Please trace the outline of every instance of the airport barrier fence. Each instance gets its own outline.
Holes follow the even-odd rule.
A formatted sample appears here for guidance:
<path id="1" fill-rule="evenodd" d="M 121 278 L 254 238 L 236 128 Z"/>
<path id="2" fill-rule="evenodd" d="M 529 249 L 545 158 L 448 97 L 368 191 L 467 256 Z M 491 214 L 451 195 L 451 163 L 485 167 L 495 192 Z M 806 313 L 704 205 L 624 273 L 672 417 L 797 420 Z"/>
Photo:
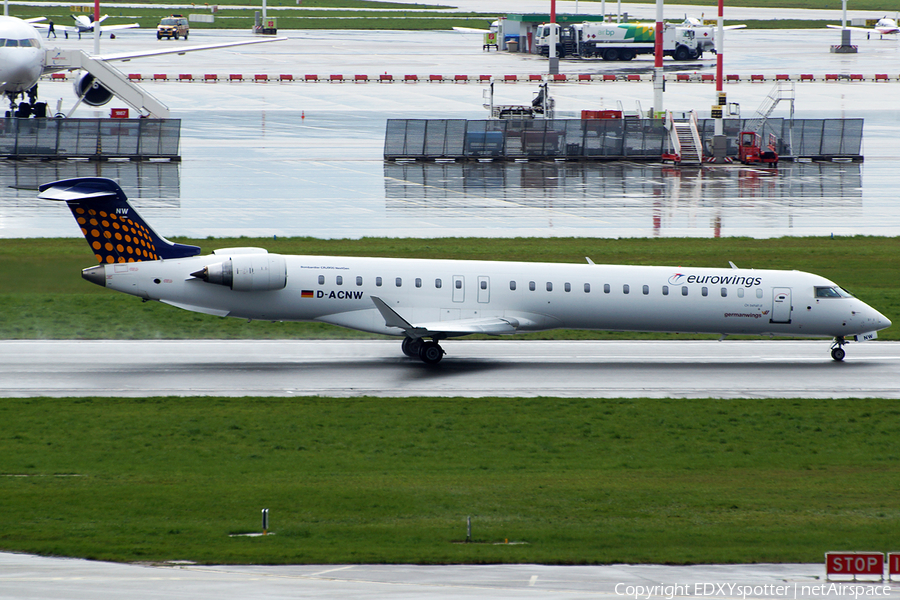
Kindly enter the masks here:
<path id="1" fill-rule="evenodd" d="M 23 158 L 61 159 L 72 158 L 85 158 L 97 160 L 124 158 L 135 160 L 160 159 L 179 160 L 180 132 L 181 119 L 68 119 L 6 118 L 0 120 L 0 156 L 16 159 Z"/>
<path id="2" fill-rule="evenodd" d="M 388 119 L 386 127 L 384 158 L 388 160 L 485 159 L 511 160 L 524 159 L 611 160 L 661 160 L 663 154 L 671 151 L 668 132 L 662 119 L 519 119 L 497 120 L 433 119 Z M 803 158 L 819 159 L 846 158 L 861 160 L 863 119 L 776 119 L 767 119 L 760 131 L 765 144 L 770 133 L 777 139 L 776 150 L 781 157 L 789 160 Z M 735 158 L 738 153 L 737 139 L 739 132 L 756 126 L 752 119 L 724 119 L 724 132 L 728 140 L 727 155 Z M 711 140 L 716 122 L 711 119 L 700 119 L 698 125 L 701 140 Z"/>

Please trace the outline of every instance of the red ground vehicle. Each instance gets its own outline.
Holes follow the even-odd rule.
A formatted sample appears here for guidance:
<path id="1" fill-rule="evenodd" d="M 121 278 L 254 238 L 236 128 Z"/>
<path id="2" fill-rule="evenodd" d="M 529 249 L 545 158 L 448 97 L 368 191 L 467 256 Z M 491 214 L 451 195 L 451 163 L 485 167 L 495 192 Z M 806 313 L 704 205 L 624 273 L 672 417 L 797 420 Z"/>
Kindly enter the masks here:
<path id="1" fill-rule="evenodd" d="M 766 150 L 761 150 L 761 138 L 758 133 L 751 131 L 742 131 L 739 135 L 739 159 L 741 163 L 747 164 L 762 163 L 777 166 L 778 160 L 778 155 L 775 149 L 776 141 L 775 135 L 770 133 Z"/>

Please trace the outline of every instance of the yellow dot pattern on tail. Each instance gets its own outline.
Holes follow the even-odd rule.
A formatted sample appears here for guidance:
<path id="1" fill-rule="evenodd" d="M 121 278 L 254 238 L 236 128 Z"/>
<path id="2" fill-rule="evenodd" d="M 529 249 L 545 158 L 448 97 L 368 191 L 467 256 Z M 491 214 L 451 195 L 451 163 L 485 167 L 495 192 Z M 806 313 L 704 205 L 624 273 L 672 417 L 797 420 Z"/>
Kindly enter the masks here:
<path id="1" fill-rule="evenodd" d="M 99 210 L 76 207 L 74 211 L 82 232 L 93 250 L 99 263 L 124 263 L 159 259 L 153 240 L 148 229 L 141 224 L 135 222 L 127 216 L 118 215 Z"/>

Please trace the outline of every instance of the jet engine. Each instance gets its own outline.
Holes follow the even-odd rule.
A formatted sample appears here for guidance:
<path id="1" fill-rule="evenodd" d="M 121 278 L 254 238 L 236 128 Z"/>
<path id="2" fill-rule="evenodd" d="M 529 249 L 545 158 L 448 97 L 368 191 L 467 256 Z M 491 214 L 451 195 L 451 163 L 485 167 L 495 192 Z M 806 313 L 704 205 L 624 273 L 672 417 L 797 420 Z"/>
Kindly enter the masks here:
<path id="1" fill-rule="evenodd" d="M 113 98 L 114 94 L 102 85 L 92 74 L 85 72 L 75 80 L 74 85 L 75 92 L 78 97 L 83 97 L 83 101 L 90 106 L 101 106 L 107 103 Z"/>
<path id="2" fill-rule="evenodd" d="M 279 254 L 246 254 L 232 256 L 220 262 L 205 266 L 201 270 L 191 273 L 191 276 L 208 283 L 226 286 L 236 291 L 266 291 L 279 290 L 285 288 L 287 278 L 285 258 Z"/>

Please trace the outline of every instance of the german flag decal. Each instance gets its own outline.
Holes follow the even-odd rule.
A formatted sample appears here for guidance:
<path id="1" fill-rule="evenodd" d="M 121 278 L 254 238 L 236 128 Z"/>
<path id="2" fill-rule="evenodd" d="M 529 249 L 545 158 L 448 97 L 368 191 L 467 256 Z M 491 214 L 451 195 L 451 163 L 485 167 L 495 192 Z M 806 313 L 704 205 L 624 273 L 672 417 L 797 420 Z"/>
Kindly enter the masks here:
<path id="1" fill-rule="evenodd" d="M 301 293 L 301 298 L 314 298 L 314 292 L 311 290 L 302 290 Z"/>

